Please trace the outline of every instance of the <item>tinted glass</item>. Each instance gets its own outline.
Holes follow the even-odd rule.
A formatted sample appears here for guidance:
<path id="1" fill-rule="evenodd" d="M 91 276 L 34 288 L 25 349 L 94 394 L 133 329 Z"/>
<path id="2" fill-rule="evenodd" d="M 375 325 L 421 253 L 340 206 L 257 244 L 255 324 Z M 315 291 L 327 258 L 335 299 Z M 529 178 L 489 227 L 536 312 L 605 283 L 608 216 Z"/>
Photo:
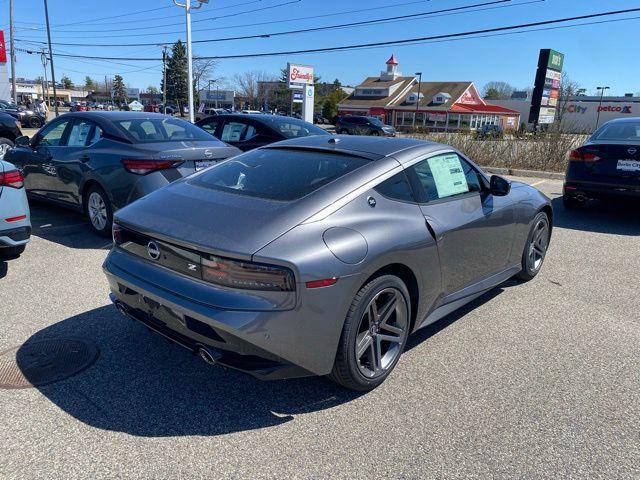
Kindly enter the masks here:
<path id="1" fill-rule="evenodd" d="M 405 173 L 401 172 L 388 179 L 375 187 L 376 191 L 386 197 L 397 200 L 409 202 L 413 202 L 414 200 L 413 194 Z"/>
<path id="2" fill-rule="evenodd" d="M 216 166 L 191 180 L 194 184 L 232 193 L 249 196 L 282 201 L 291 201 L 302 197 L 368 163 L 365 159 L 343 155 L 275 149 L 256 150 L 227 161 Z"/>
<path id="3" fill-rule="evenodd" d="M 49 146 L 58 146 L 62 145 L 61 140 L 65 130 L 70 120 L 68 120 L 57 123 L 53 123 L 46 127 L 41 137 L 38 142 L 38 145 Z"/>
<path id="4" fill-rule="evenodd" d="M 190 140 L 193 141 L 216 141 L 216 139 L 200 128 L 188 122 L 179 119 L 167 118 L 133 118 L 135 119 L 117 120 L 113 123 L 120 129 L 135 143 L 142 143 L 165 142 Z"/>
<path id="5" fill-rule="evenodd" d="M 250 125 L 242 122 L 233 121 L 225 124 L 221 136 L 221 140 L 225 142 L 239 142 L 245 140 L 245 135 Z"/>
<path id="6" fill-rule="evenodd" d="M 368 119 L 371 124 L 378 126 L 382 126 L 384 124 L 377 118 L 373 117 L 369 117 Z"/>
<path id="7" fill-rule="evenodd" d="M 219 121 L 215 120 L 213 121 L 208 121 L 208 122 L 201 125 L 199 126 L 203 129 L 212 135 L 215 135 L 215 132 L 219 123 Z"/>
<path id="8" fill-rule="evenodd" d="M 78 120 L 72 125 L 67 142 L 67 146 L 73 147 L 77 147 L 86 146 L 93 123 L 82 120 Z"/>
<path id="9" fill-rule="evenodd" d="M 604 126 L 593 138 L 597 140 L 622 141 L 640 142 L 640 122 L 623 122 L 619 123 L 614 123 Z"/>
<path id="10" fill-rule="evenodd" d="M 286 118 L 274 120 L 270 123 L 270 126 L 287 138 L 294 138 L 315 135 L 327 135 L 326 131 L 307 122 Z"/>
<path id="11" fill-rule="evenodd" d="M 103 131 L 100 127 L 96 126 L 94 131 L 92 137 L 89 142 L 88 145 L 92 145 L 98 141 L 103 137 Z"/>
<path id="12" fill-rule="evenodd" d="M 480 191 L 481 186 L 477 171 L 467 162 L 456 154 L 451 153 L 434 156 L 418 163 L 412 167 L 424 191 L 426 197 L 425 201 L 432 201 Z"/>

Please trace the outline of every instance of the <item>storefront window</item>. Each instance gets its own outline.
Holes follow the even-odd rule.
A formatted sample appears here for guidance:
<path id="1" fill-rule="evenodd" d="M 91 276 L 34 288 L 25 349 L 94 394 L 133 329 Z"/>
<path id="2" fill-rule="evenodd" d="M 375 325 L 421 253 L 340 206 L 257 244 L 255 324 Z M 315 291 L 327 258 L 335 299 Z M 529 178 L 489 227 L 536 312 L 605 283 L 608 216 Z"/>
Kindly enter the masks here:
<path id="1" fill-rule="evenodd" d="M 425 119 L 425 115 L 423 112 L 420 112 L 416 113 L 416 119 L 415 126 L 419 127 L 423 127 L 424 125 Z"/>
<path id="2" fill-rule="evenodd" d="M 450 114 L 448 118 L 447 127 L 448 130 L 457 130 L 459 127 L 459 123 L 460 115 L 456 114 Z"/>
<path id="3" fill-rule="evenodd" d="M 460 126 L 459 128 L 463 130 L 468 130 L 471 128 L 470 124 L 471 120 L 471 116 L 469 115 L 460 115 Z"/>

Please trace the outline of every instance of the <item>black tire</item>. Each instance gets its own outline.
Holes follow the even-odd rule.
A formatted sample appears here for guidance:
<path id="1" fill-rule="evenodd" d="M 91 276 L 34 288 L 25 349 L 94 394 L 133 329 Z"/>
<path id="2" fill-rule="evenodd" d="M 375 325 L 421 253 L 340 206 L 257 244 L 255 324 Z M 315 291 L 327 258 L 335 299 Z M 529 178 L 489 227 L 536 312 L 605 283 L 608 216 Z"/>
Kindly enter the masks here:
<path id="1" fill-rule="evenodd" d="M 10 140 L 6 138 L 0 138 L 0 160 L 2 160 L 3 159 L 5 154 L 8 150 L 8 149 L 13 147 L 14 143 Z"/>
<path id="2" fill-rule="evenodd" d="M 26 249 L 26 245 L 20 245 L 20 246 L 1 248 L 0 249 L 0 258 L 11 258 L 20 256 L 25 250 Z"/>
<path id="3" fill-rule="evenodd" d="M 95 233 L 101 236 L 109 238 L 111 237 L 111 230 L 113 218 L 113 209 L 108 196 L 100 186 L 96 185 L 92 185 L 87 191 L 84 197 L 84 210 L 90 225 Z M 101 198 L 105 208 L 105 214 L 106 218 L 104 222 L 93 221 L 92 219 L 93 213 L 91 212 L 92 206 L 90 203 L 93 195 L 97 195 Z"/>
<path id="4" fill-rule="evenodd" d="M 522 269 L 515 277 L 523 281 L 528 281 L 534 278 L 540 271 L 545 259 L 550 240 L 551 230 L 551 225 L 547 214 L 543 212 L 539 212 L 534 219 L 523 251 L 521 263 Z M 536 253 L 537 251 L 532 252 L 532 244 L 534 243 L 543 250 L 541 256 Z M 534 238 L 540 230 L 540 224 L 544 224 L 544 231 L 540 234 L 541 244 Z"/>
<path id="5" fill-rule="evenodd" d="M 337 383 L 349 389 L 361 391 L 368 391 L 377 387 L 388 377 L 395 367 L 405 347 L 410 327 L 411 311 L 409 292 L 404 282 L 394 275 L 383 275 L 372 280 L 360 289 L 353 300 L 344 323 L 333 369 L 329 377 Z M 388 364 L 374 377 L 365 376 L 356 357 L 356 339 L 362 335 L 369 335 L 368 330 L 362 331 L 360 327 L 367 326 L 363 322 L 371 302 L 380 295 L 390 291 L 394 294 L 397 300 L 402 300 L 403 304 L 398 302 L 399 308 L 406 313 L 403 332 L 396 337 L 401 340 L 390 344 L 384 356 L 390 352 L 393 344 L 393 354 Z M 401 317 L 395 309 L 392 315 L 396 316 L 394 328 L 402 324 L 399 320 Z M 381 335 L 384 327 L 380 327 L 377 334 Z"/>
<path id="6" fill-rule="evenodd" d="M 381 132 L 377 130 L 373 130 L 372 132 L 371 130 L 371 135 L 374 136 L 380 136 L 381 134 Z"/>
<path id="7" fill-rule="evenodd" d="M 570 195 L 564 194 L 562 198 L 563 205 L 566 210 L 574 210 L 579 209 L 584 207 L 586 202 L 583 200 L 579 200 L 574 197 Z"/>
<path id="8" fill-rule="evenodd" d="M 29 126 L 32 128 L 39 128 L 41 127 L 43 123 L 41 119 L 37 117 L 31 117 L 29 121 Z"/>

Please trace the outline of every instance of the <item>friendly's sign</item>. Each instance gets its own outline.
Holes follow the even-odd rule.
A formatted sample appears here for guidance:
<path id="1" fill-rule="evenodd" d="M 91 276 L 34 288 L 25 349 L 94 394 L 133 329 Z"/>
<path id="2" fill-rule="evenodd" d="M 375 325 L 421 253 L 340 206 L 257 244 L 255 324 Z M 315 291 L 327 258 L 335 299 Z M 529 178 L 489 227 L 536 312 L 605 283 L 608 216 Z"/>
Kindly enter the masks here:
<path id="1" fill-rule="evenodd" d="M 312 66 L 303 65 L 295 64 L 288 63 L 288 84 L 289 88 L 303 88 L 307 85 L 314 85 L 314 70 Z"/>

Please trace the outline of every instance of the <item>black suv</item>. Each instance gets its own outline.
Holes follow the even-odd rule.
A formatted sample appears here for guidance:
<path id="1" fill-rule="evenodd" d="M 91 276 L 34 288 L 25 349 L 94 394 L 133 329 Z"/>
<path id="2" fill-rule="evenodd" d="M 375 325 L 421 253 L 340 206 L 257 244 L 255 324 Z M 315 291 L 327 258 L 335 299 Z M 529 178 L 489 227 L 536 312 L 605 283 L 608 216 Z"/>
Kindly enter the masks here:
<path id="1" fill-rule="evenodd" d="M 12 148 L 17 137 L 23 136 L 15 118 L 8 114 L 0 112 L 0 160 L 2 160 L 8 150 Z"/>
<path id="2" fill-rule="evenodd" d="M 476 139 L 499 139 L 503 138 L 503 128 L 499 125 L 485 125 L 476 130 L 475 135 Z"/>
<path id="3" fill-rule="evenodd" d="M 396 134 L 394 127 L 385 124 L 375 117 L 349 115 L 339 116 L 336 125 L 336 132 L 339 134 L 362 135 L 389 136 L 394 137 Z"/>

